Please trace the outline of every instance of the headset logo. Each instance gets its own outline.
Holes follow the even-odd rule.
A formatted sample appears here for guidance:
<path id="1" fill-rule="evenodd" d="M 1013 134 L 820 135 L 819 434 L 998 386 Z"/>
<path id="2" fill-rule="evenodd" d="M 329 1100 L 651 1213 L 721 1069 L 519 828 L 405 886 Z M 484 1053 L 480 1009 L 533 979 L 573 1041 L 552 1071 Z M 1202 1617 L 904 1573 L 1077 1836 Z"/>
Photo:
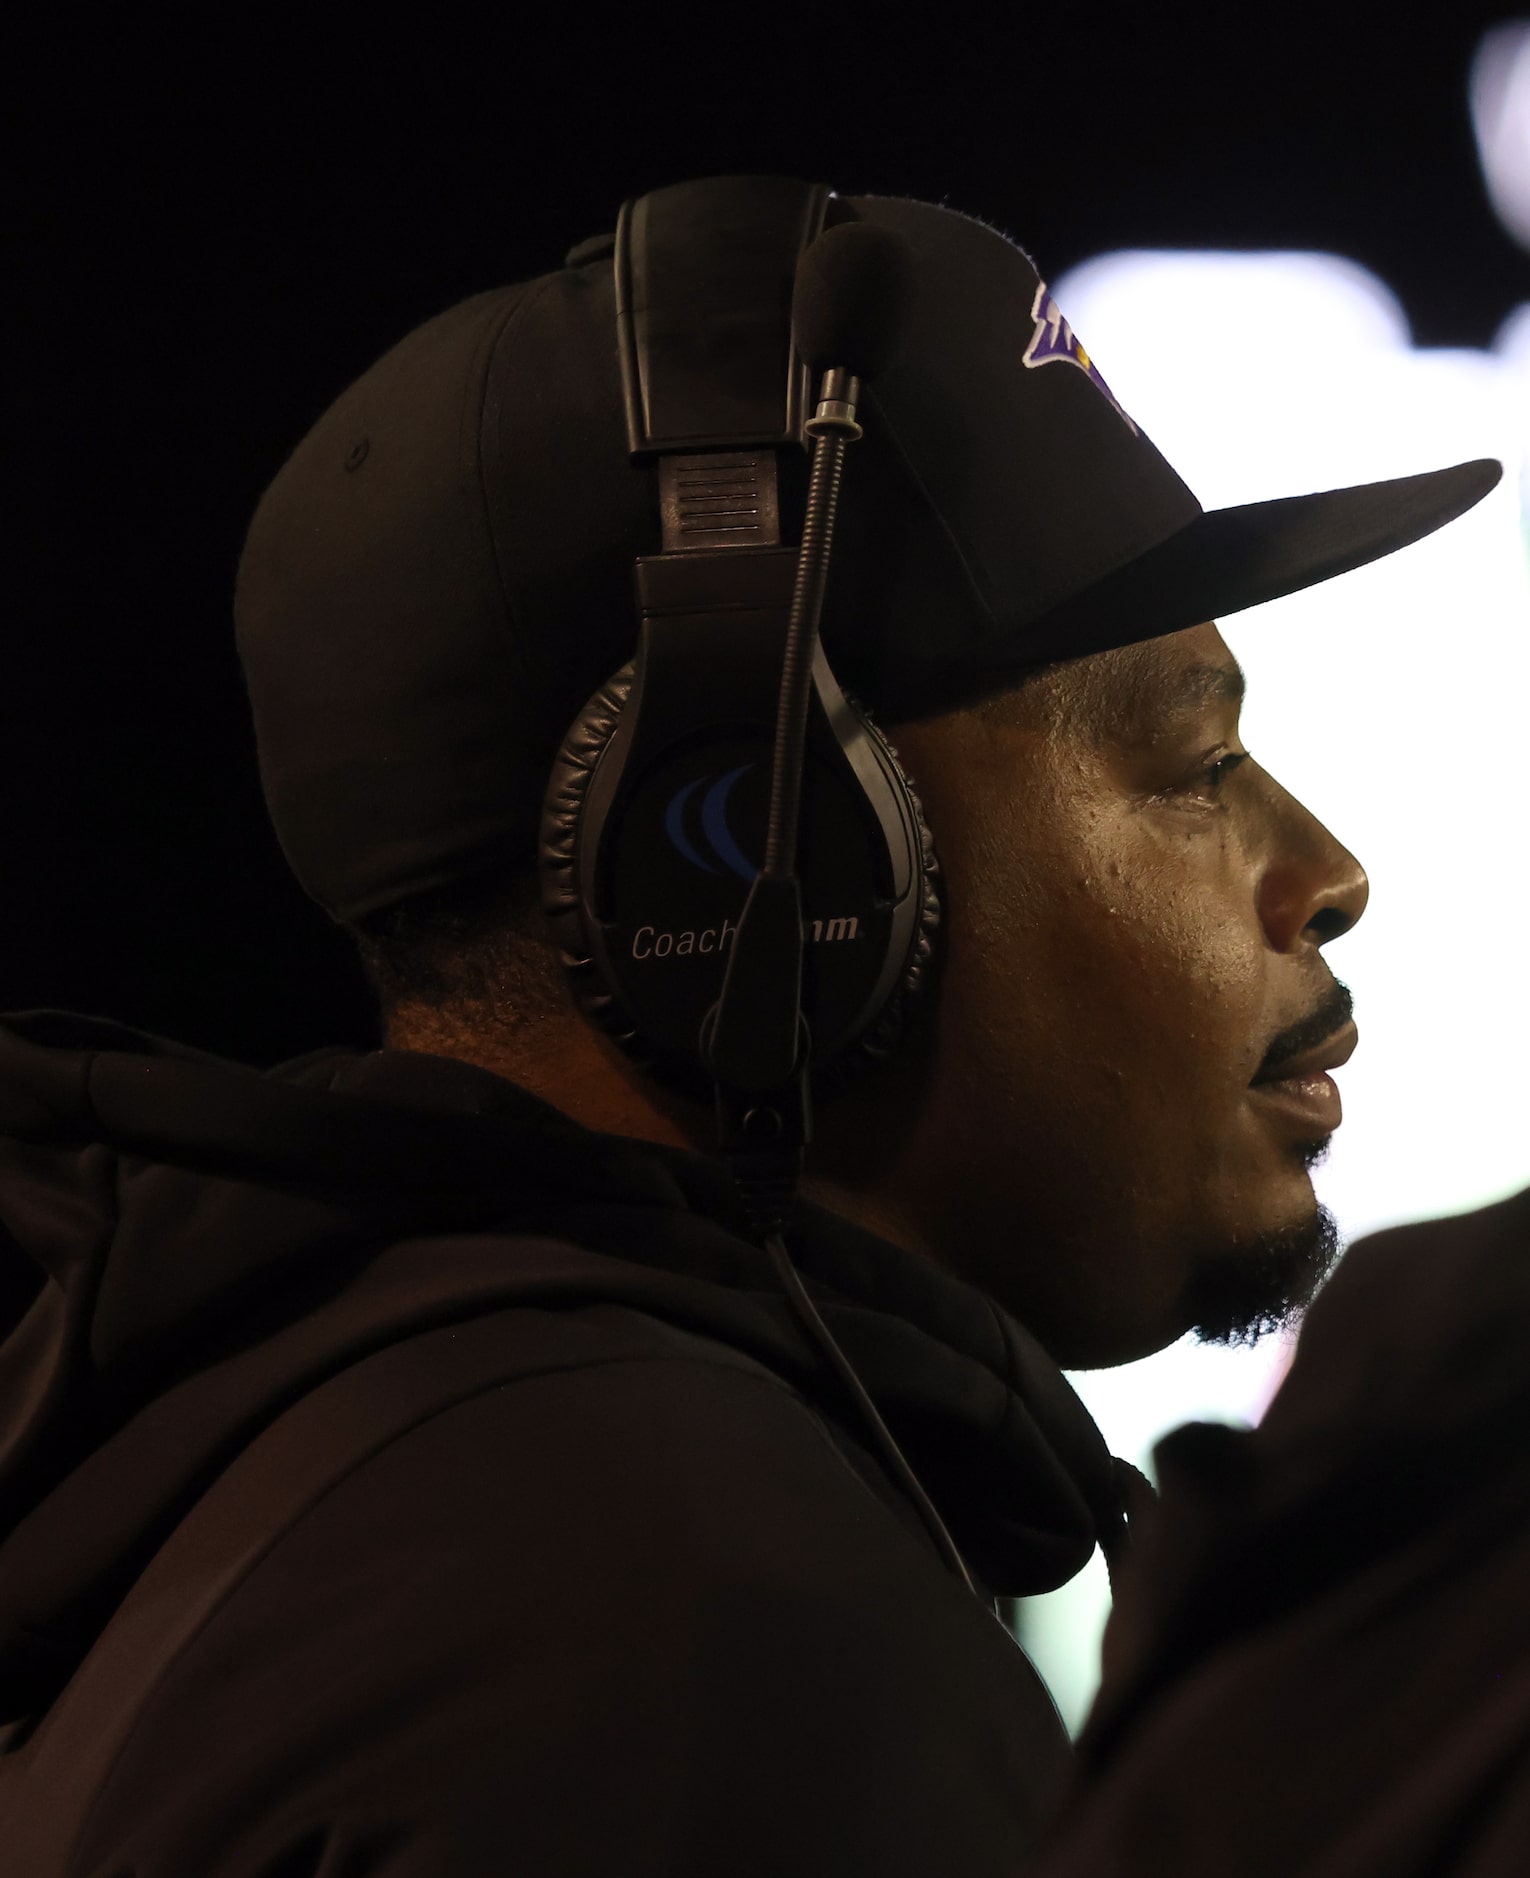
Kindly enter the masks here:
<path id="1" fill-rule="evenodd" d="M 651 925 L 640 926 L 634 935 L 630 950 L 632 958 L 641 960 L 698 954 L 723 954 L 736 932 L 736 922 L 725 919 L 720 926 L 697 930 L 660 930 Z M 804 920 L 803 939 L 810 943 L 834 943 L 854 940 L 859 937 L 859 917 L 854 915 L 826 919 Z"/>
<path id="2" fill-rule="evenodd" d="M 752 886 L 760 870 L 742 851 L 728 826 L 726 816 L 729 795 L 739 779 L 756 766 L 748 762 L 715 779 L 703 775 L 685 784 L 671 797 L 664 814 L 664 829 L 674 849 L 695 867 L 717 878 L 725 869 Z M 697 930 L 664 931 L 647 924 L 638 928 L 631 945 L 631 957 L 638 959 L 724 953 L 736 930 L 736 923 L 725 918 L 720 926 Z M 836 943 L 859 938 L 859 917 L 851 915 L 804 921 L 803 936 L 810 943 Z M 691 839 L 683 823 L 687 808 L 696 791 L 710 783 L 701 804 L 701 828 L 706 846 L 722 867 L 712 864 Z"/>
<path id="3" fill-rule="evenodd" d="M 664 828 L 674 849 L 693 866 L 717 878 L 724 869 L 711 863 L 691 840 L 684 826 L 685 812 L 692 796 L 705 784 L 712 783 L 701 803 L 701 826 L 706 845 L 726 869 L 751 885 L 760 870 L 741 850 L 726 821 L 727 801 L 736 782 L 756 765 L 748 763 L 731 770 L 713 782 L 709 776 L 697 777 L 678 790 L 665 808 Z"/>

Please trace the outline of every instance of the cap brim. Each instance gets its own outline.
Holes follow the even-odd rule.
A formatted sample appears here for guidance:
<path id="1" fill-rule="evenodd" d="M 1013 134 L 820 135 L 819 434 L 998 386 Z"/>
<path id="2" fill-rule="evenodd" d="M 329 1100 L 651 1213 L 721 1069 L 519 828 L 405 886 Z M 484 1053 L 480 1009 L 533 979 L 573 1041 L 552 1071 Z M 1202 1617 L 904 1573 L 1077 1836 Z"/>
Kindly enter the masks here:
<path id="1" fill-rule="evenodd" d="M 1398 479 L 1202 513 L 1159 544 L 1033 621 L 1017 626 L 946 674 L 954 692 L 991 686 L 1004 673 L 1139 642 L 1214 620 L 1303 589 L 1374 561 L 1433 532 L 1471 508 L 1494 488 L 1503 474 L 1499 462 L 1484 459 Z"/>

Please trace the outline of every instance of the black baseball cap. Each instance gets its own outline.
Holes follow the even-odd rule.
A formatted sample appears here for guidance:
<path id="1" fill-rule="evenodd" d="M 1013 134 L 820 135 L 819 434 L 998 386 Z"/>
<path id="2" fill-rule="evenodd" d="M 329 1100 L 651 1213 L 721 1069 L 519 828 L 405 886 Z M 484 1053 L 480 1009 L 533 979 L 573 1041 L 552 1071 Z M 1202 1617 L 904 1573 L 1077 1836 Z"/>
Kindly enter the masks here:
<path id="1" fill-rule="evenodd" d="M 656 469 L 628 452 L 610 240 L 584 242 L 557 272 L 474 296 L 411 332 L 337 399 L 298 446 L 260 501 L 239 566 L 235 613 L 266 798 L 285 855 L 307 893 L 345 922 L 473 876 L 532 865 L 546 778 L 565 732 L 590 695 L 636 651 L 633 558 L 660 550 Z M 1038 666 L 1171 633 L 1330 579 L 1419 539 L 1476 504 L 1502 476 L 1495 461 L 1207 513 L 1120 403 L 1025 254 L 998 231 L 951 209 L 892 197 L 835 198 L 836 214 L 897 230 L 913 254 L 914 288 L 907 339 L 862 406 L 866 435 L 849 453 L 821 634 L 842 687 L 892 726 L 1013 686 Z"/>

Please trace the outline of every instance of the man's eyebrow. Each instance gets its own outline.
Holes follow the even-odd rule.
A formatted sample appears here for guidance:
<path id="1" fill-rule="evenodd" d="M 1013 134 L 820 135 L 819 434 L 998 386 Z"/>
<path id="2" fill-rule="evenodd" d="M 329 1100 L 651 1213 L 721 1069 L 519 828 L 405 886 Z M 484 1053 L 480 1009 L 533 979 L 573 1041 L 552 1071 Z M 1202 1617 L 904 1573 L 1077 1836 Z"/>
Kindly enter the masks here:
<path id="1" fill-rule="evenodd" d="M 1140 673 L 1128 692 L 1118 688 L 1106 693 L 1090 716 L 1094 718 L 1096 735 L 1137 745 L 1155 740 L 1182 719 L 1215 704 L 1241 706 L 1246 690 L 1245 675 L 1235 659 L 1228 663 L 1200 662 L 1167 670 L 1155 664 Z"/>
<path id="2" fill-rule="evenodd" d="M 1241 706 L 1246 694 L 1246 678 L 1241 666 L 1234 660 L 1230 665 L 1196 664 L 1179 672 L 1164 686 L 1161 697 L 1153 701 L 1159 715 L 1174 715 L 1200 708 L 1209 703 L 1221 702 Z"/>

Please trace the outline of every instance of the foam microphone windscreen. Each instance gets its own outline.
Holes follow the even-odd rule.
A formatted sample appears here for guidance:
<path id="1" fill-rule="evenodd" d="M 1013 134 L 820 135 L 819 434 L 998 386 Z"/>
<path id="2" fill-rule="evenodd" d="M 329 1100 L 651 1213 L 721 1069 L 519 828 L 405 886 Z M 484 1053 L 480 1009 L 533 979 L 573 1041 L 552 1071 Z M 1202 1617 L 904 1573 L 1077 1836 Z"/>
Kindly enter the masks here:
<path id="1" fill-rule="evenodd" d="M 914 260 L 905 238 L 889 228 L 854 221 L 828 228 L 809 246 L 798 265 L 793 296 L 793 338 L 798 353 L 815 372 L 840 366 L 864 381 L 873 379 L 886 367 L 905 334 L 913 294 Z"/>

